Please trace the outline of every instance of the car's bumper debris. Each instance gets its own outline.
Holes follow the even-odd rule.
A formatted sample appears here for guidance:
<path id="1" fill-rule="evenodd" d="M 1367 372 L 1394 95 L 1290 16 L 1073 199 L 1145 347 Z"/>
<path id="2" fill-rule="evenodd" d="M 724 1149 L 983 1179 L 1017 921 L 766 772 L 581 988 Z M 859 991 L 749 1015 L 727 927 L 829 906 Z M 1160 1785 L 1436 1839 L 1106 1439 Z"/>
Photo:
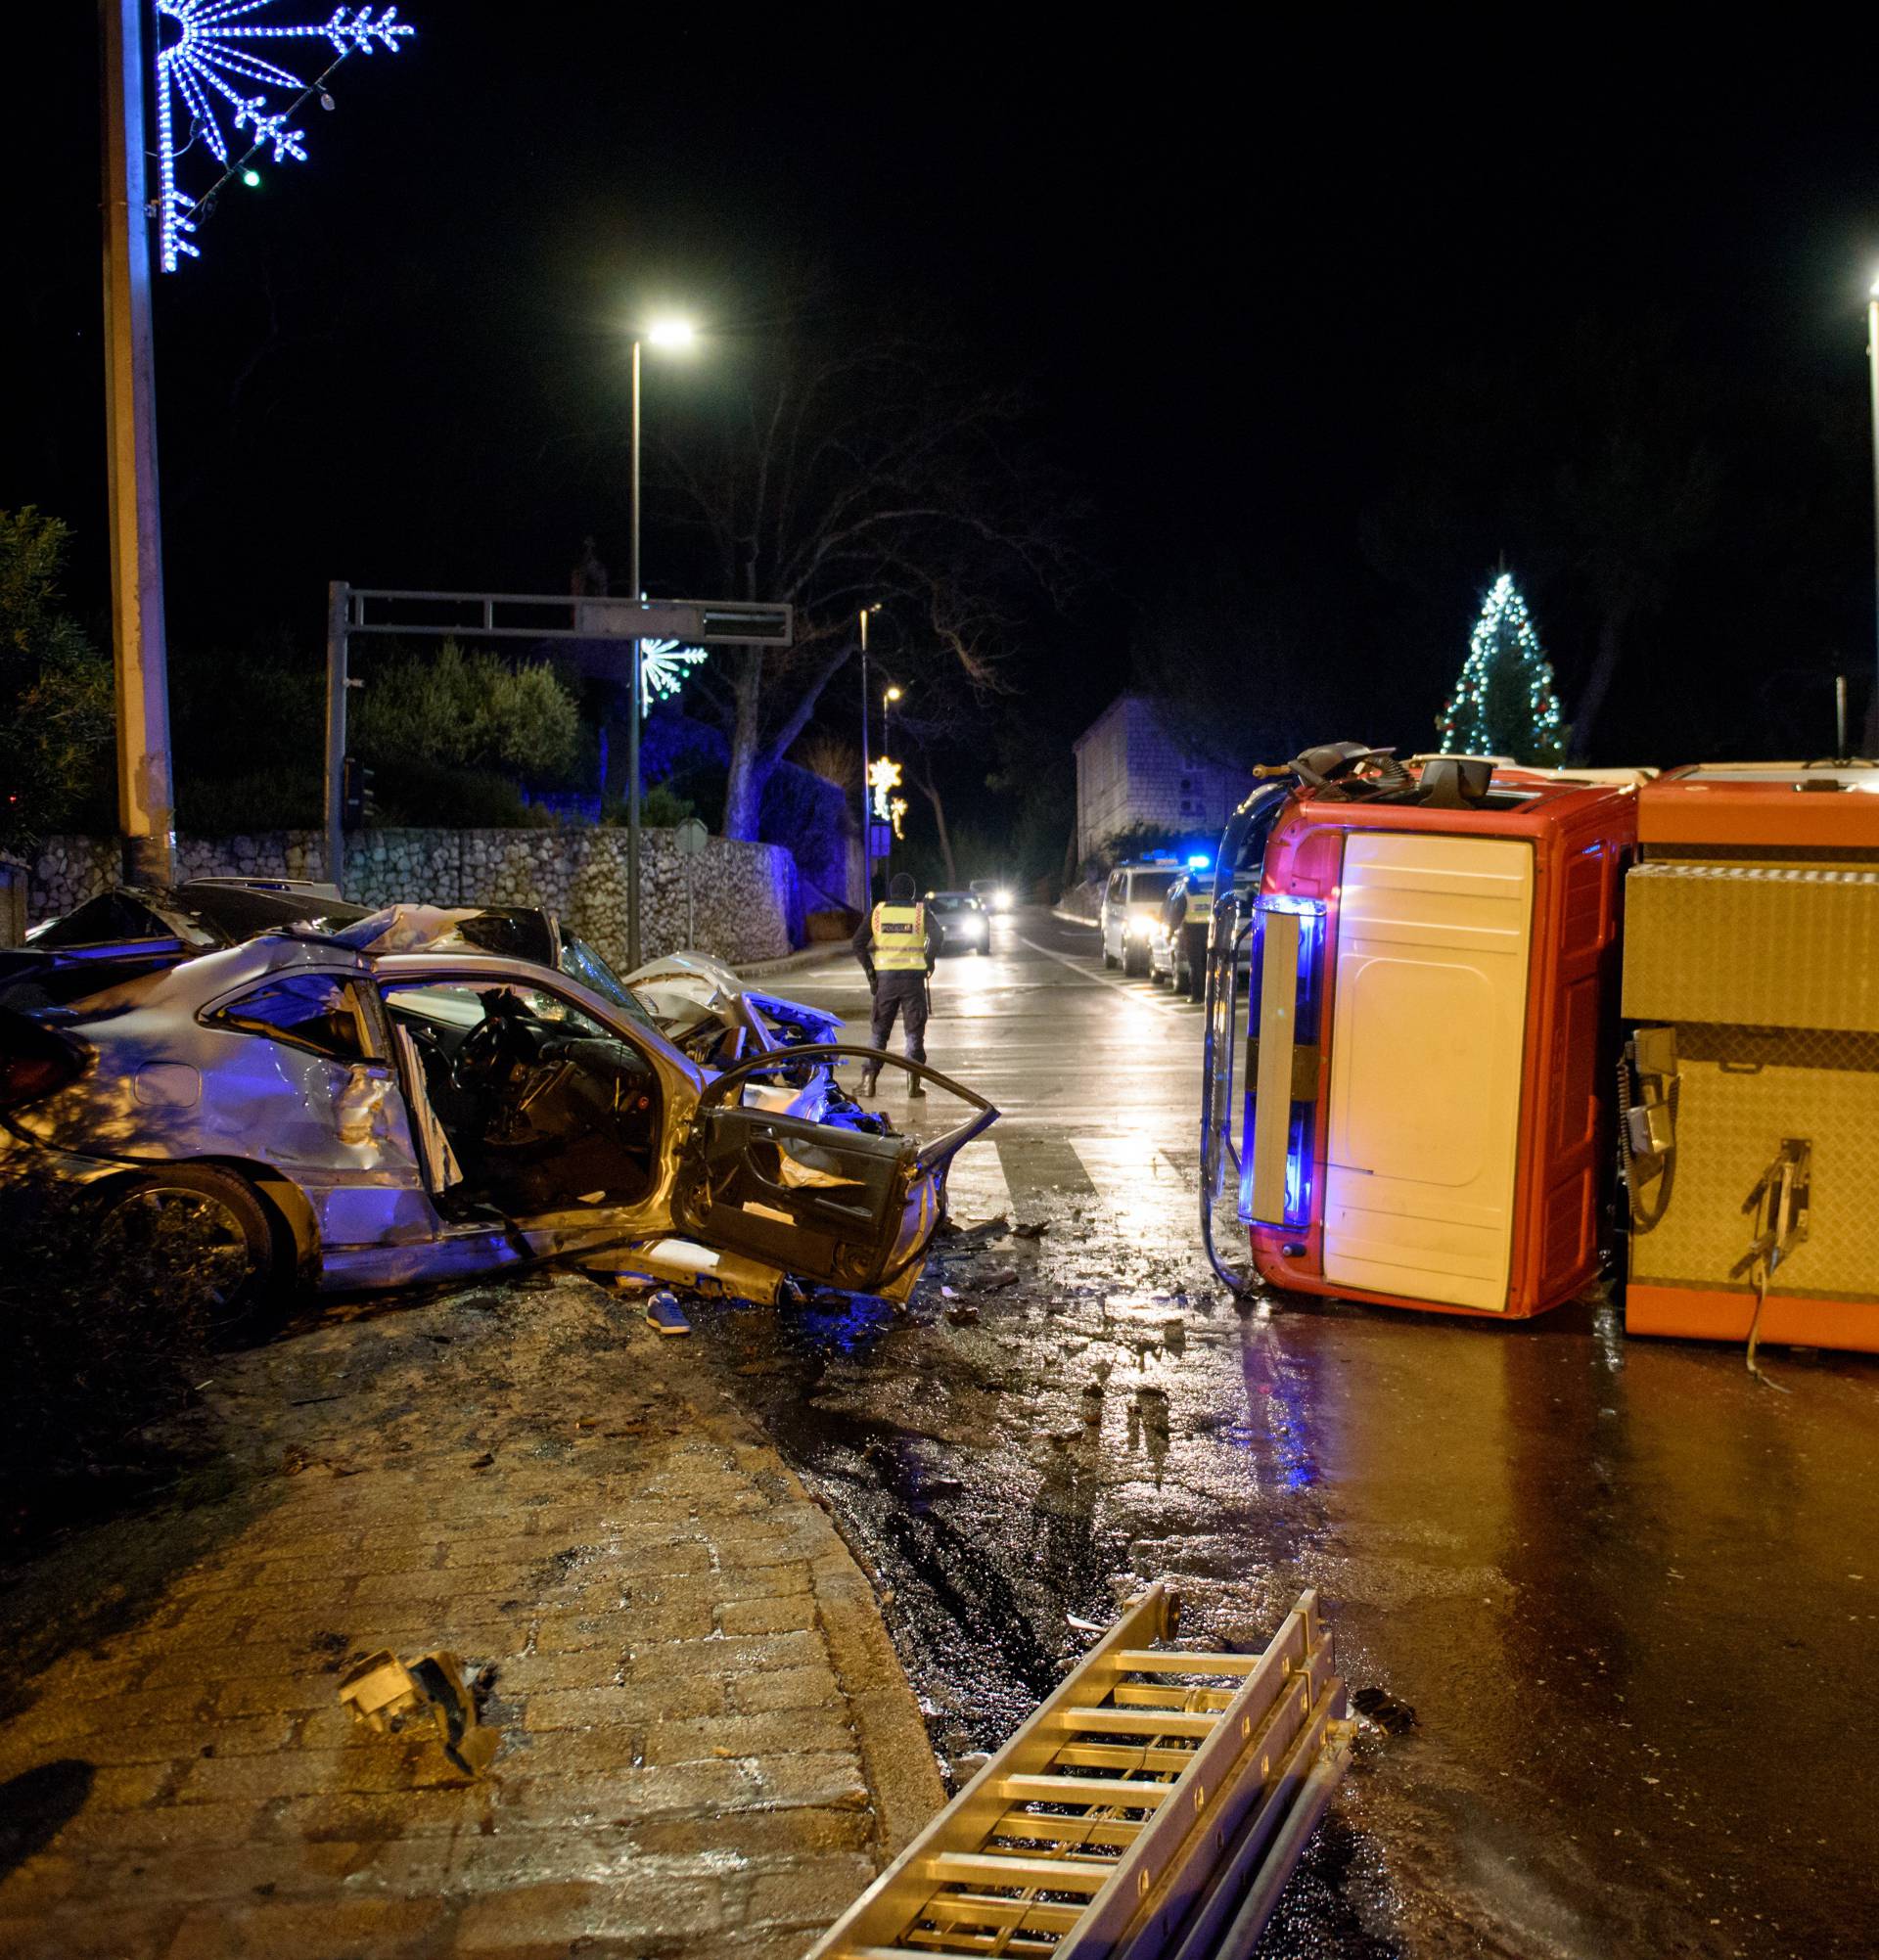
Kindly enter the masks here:
<path id="1" fill-rule="evenodd" d="M 478 1778 L 486 1772 L 498 1747 L 498 1732 L 480 1723 L 472 1690 L 459 1657 L 446 1651 L 428 1653 L 405 1664 L 390 1650 L 379 1650 L 351 1667 L 340 1682 L 339 1697 L 354 1717 L 380 1733 L 400 1733 L 410 1724 L 428 1719 L 434 1723 L 447 1759 L 464 1775 Z"/>

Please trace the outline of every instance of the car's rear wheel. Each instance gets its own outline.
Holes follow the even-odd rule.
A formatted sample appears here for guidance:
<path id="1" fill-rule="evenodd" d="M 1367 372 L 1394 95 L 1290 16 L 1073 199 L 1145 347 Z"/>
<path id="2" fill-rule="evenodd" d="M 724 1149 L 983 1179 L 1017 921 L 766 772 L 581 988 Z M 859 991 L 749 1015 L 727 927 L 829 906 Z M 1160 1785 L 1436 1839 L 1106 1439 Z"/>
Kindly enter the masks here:
<path id="1" fill-rule="evenodd" d="M 239 1325 L 254 1311 L 275 1273 L 279 1252 L 270 1215 L 257 1194 L 242 1177 L 214 1166 L 181 1163 L 153 1169 L 115 1187 L 101 1208 L 100 1234 L 116 1258 L 137 1263 L 154 1286 L 201 1296 L 208 1323 L 223 1330 Z"/>
<path id="2" fill-rule="evenodd" d="M 1115 955 L 1111 954 L 1105 946 L 1103 953 L 1103 964 L 1106 969 L 1113 970 L 1118 966 L 1119 962 Z"/>
<path id="3" fill-rule="evenodd" d="M 1123 960 L 1123 972 L 1127 978 L 1140 978 L 1147 974 L 1148 966 L 1148 954 L 1145 946 L 1125 946 Z"/>

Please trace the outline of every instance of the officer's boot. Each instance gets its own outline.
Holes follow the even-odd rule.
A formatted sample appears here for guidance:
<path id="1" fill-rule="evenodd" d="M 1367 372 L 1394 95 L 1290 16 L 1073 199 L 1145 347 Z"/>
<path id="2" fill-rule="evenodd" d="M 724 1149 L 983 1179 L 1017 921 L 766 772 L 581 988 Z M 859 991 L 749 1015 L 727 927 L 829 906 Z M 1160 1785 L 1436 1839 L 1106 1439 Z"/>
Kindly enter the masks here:
<path id="1" fill-rule="evenodd" d="M 860 1082 L 859 1093 L 862 1098 L 872 1097 L 876 1093 L 880 1070 L 878 1065 L 871 1064 L 864 1067 Z"/>
<path id="2" fill-rule="evenodd" d="M 924 1098 L 928 1093 L 923 1080 L 917 1074 L 909 1077 L 909 1084 L 907 1093 L 910 1098 Z"/>

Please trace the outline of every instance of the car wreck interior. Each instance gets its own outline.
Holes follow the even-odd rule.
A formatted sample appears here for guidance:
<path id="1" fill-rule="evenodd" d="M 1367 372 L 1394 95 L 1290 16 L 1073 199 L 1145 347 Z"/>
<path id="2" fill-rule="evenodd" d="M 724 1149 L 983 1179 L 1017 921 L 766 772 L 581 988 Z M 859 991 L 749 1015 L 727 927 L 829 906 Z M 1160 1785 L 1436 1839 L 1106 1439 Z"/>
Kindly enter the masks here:
<path id="1" fill-rule="evenodd" d="M 728 1242 L 806 1277 L 855 1284 L 887 1255 L 901 1221 L 903 1167 L 912 1153 L 903 1137 L 872 1135 L 745 1106 L 710 1108 L 704 1122 L 701 1160 L 681 1190 L 682 1223 L 702 1237 Z"/>
<path id="2" fill-rule="evenodd" d="M 385 1001 L 394 1025 L 406 1030 L 423 1071 L 423 1091 L 463 1174 L 437 1200 L 447 1215 L 464 1215 L 488 1206 L 508 1217 L 529 1217 L 584 1204 L 633 1205 L 653 1190 L 662 1117 L 660 1087 L 649 1060 L 555 996 L 516 987 L 423 986 L 389 989 Z"/>

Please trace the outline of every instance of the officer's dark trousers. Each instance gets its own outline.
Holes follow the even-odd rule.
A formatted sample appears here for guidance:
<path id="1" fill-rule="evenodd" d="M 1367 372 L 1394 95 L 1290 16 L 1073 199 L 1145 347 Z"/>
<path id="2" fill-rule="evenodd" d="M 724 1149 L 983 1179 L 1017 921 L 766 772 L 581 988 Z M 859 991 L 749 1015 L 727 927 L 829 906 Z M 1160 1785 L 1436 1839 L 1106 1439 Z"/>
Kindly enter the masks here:
<path id="1" fill-rule="evenodd" d="M 888 1050 L 897 1015 L 904 1029 L 906 1055 L 913 1061 L 926 1062 L 925 1034 L 928 1013 L 925 975 L 905 972 L 890 972 L 878 974 L 871 1023 L 872 1045 L 879 1050 Z"/>

